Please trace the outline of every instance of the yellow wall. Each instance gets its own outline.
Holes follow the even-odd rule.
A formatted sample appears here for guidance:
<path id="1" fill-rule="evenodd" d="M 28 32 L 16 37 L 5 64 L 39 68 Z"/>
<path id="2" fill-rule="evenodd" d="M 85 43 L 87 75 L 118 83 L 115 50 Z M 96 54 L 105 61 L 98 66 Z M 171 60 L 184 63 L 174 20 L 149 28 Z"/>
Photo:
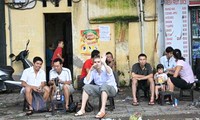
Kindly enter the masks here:
<path id="1" fill-rule="evenodd" d="M 6 29 L 7 55 L 9 56 L 10 52 L 10 48 L 11 46 L 14 54 L 18 54 L 21 50 L 25 49 L 25 45 L 28 39 L 30 40 L 30 43 L 28 48 L 30 52 L 28 58 L 28 59 L 32 61 L 33 57 L 38 56 L 42 57 L 43 61 L 45 57 L 45 30 L 44 17 L 44 13 L 56 13 L 71 12 L 71 8 L 67 7 L 67 1 L 63 0 L 60 3 L 59 7 L 54 7 L 54 5 L 49 2 L 47 2 L 47 7 L 42 7 L 42 2 L 38 1 L 37 4 L 34 9 L 26 10 L 20 10 L 10 9 L 11 33 L 13 34 L 10 34 L 9 27 L 9 15 L 8 8 L 6 5 L 5 12 L 6 10 L 5 16 L 6 14 Z M 23 70 L 23 66 L 22 66 L 21 62 L 17 62 L 13 63 L 13 65 L 15 72 L 14 74 L 19 75 L 20 75 Z M 12 35 L 12 44 L 10 47 L 10 35 Z M 10 66 L 11 63 L 9 57 L 8 57 L 7 62 Z M 44 69 L 45 68 L 45 64 L 44 63 L 43 68 Z"/>
<path id="2" fill-rule="evenodd" d="M 74 75 L 73 78 L 76 79 L 76 76 L 80 74 L 82 65 L 86 59 L 91 57 L 80 54 L 80 41 L 81 37 L 80 32 L 82 30 L 91 29 L 95 29 L 101 25 L 105 25 L 110 26 L 111 36 L 111 40 L 108 42 L 104 42 L 100 41 L 99 48 L 102 54 L 110 50 L 113 54 L 117 64 L 117 70 L 121 73 L 119 77 L 121 81 L 122 80 L 126 81 L 127 86 L 129 84 L 131 69 L 132 65 L 137 62 L 137 57 L 141 52 L 141 27 L 139 22 L 116 21 L 111 23 L 91 24 L 88 20 L 95 18 L 107 16 L 107 17 L 111 16 L 130 15 L 136 16 L 139 15 L 137 6 L 127 8 L 121 7 L 116 3 L 113 8 L 109 8 L 109 4 L 105 0 L 99 1 L 89 0 L 89 7 L 87 4 L 87 0 L 81 0 L 80 2 L 72 4 L 72 7 L 67 7 L 67 0 L 61 0 L 59 7 L 54 7 L 54 5 L 48 2 L 47 7 L 42 7 L 42 3 L 38 1 L 36 7 L 30 10 L 11 10 L 12 36 L 12 45 L 13 53 L 18 53 L 25 48 L 26 41 L 30 38 L 30 42 L 29 49 L 30 50 L 29 59 L 32 60 L 36 55 L 41 56 L 44 60 L 45 54 L 45 34 L 44 13 L 72 13 L 72 30 L 73 52 L 73 71 Z M 153 66 L 157 61 L 156 53 L 154 52 L 156 36 L 157 32 L 156 27 L 157 21 L 151 21 L 155 15 L 155 0 L 146 0 L 144 6 L 145 13 L 146 19 L 150 21 L 144 23 L 145 52 L 148 57 L 148 62 L 150 62 Z M 6 7 L 6 32 L 7 46 L 8 56 L 10 53 L 10 41 L 9 26 L 8 7 Z M 20 75 L 23 69 L 21 63 L 20 62 L 12 64 L 15 70 L 15 75 Z M 8 63 L 10 64 L 10 60 L 8 59 Z"/>

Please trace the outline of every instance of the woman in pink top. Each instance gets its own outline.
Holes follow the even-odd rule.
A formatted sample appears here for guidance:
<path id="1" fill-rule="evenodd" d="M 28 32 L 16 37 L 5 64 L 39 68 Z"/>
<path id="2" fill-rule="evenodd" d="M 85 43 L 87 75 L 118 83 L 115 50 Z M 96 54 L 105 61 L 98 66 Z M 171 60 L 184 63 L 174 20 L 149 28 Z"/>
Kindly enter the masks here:
<path id="1" fill-rule="evenodd" d="M 182 57 L 181 52 L 179 49 L 175 49 L 173 52 L 174 57 L 176 60 L 176 64 L 177 66 L 175 68 L 175 72 L 172 78 L 171 76 L 170 78 L 167 82 L 170 91 L 174 91 L 174 86 L 179 87 L 177 88 L 187 89 L 191 88 L 194 82 L 194 76 L 191 66 L 190 67 L 189 63 L 185 62 L 185 58 Z"/>

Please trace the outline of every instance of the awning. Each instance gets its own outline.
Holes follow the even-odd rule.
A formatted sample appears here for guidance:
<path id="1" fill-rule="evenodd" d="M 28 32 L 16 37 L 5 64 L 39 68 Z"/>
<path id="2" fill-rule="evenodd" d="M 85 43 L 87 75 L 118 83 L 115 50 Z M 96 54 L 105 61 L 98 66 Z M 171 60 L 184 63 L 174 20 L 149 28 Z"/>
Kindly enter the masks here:
<path id="1" fill-rule="evenodd" d="M 190 1 L 189 4 L 189 6 L 200 6 L 200 1 Z"/>

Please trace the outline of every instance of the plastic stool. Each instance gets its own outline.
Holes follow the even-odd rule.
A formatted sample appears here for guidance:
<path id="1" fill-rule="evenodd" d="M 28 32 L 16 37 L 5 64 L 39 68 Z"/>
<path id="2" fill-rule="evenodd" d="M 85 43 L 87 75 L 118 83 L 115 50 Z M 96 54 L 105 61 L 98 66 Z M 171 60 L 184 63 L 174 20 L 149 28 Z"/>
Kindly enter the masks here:
<path id="1" fill-rule="evenodd" d="M 169 91 L 160 91 L 159 94 L 159 102 L 161 105 L 165 105 L 166 101 L 165 103 L 165 98 L 168 97 L 169 99 L 170 104 L 173 104 L 174 98 L 174 93 Z"/>
<path id="2" fill-rule="evenodd" d="M 179 99 L 180 101 L 183 100 L 189 100 L 193 101 L 193 89 L 180 89 Z M 187 92 L 190 94 L 183 94 Z"/>
<path id="3" fill-rule="evenodd" d="M 114 97 L 108 97 L 107 100 L 109 100 L 109 105 L 106 105 L 107 108 L 108 106 L 108 110 L 113 111 L 115 108 Z M 101 107 L 101 97 L 99 97 L 99 111 Z"/>

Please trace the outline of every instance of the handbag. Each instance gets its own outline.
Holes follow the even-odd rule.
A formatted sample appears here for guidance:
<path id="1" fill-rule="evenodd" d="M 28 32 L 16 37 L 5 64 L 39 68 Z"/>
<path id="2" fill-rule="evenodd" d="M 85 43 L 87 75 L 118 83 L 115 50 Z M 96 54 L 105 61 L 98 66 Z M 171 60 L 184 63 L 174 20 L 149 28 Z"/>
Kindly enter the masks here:
<path id="1" fill-rule="evenodd" d="M 92 112 L 93 110 L 93 106 L 89 103 L 91 102 L 87 101 L 85 109 L 86 112 Z"/>
<path id="2" fill-rule="evenodd" d="M 75 112 L 76 112 L 77 108 L 77 103 L 73 102 L 72 101 L 69 105 L 69 111 L 70 113 Z"/>

